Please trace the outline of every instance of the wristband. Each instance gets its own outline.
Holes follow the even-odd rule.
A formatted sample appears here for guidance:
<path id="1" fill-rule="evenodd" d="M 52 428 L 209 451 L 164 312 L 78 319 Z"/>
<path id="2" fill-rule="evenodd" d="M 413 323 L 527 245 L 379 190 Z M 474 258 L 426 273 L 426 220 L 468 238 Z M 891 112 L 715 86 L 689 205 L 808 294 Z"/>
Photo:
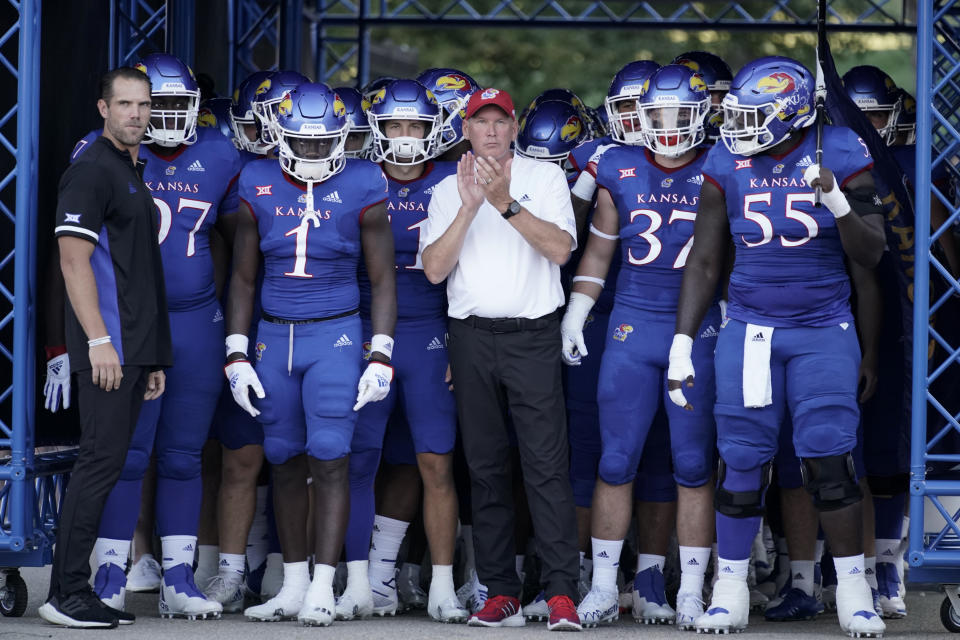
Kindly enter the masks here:
<path id="1" fill-rule="evenodd" d="M 573 283 L 580 282 L 580 281 L 593 283 L 603 287 L 605 286 L 605 280 L 597 277 L 582 275 L 576 275 L 572 280 Z"/>
<path id="2" fill-rule="evenodd" d="M 678 333 L 674 335 L 668 358 L 673 361 L 676 358 L 690 358 L 692 353 L 693 338 L 684 334 Z"/>
<path id="3" fill-rule="evenodd" d="M 599 230 L 591 223 L 589 226 L 589 232 L 602 238 L 615 241 L 620 239 L 618 235 L 608 234 Z"/>
<path id="4" fill-rule="evenodd" d="M 230 334 L 225 338 L 226 354 L 228 357 L 231 353 L 238 352 L 247 355 L 249 340 L 247 336 L 242 334 Z"/>
<path id="5" fill-rule="evenodd" d="M 374 334 L 371 339 L 371 353 L 375 352 L 379 352 L 388 358 L 392 358 L 392 354 L 394 343 L 394 339 L 385 334 Z"/>
<path id="6" fill-rule="evenodd" d="M 102 337 L 91 340 L 88 340 L 88 347 L 92 348 L 98 346 L 112 342 L 111 341 L 111 335 L 107 335 Z"/>
<path id="7" fill-rule="evenodd" d="M 66 346 L 61 344 L 61 345 L 50 346 L 46 346 L 45 349 L 46 358 L 48 361 L 68 352 Z"/>
<path id="8" fill-rule="evenodd" d="M 582 200 L 591 201 L 596 190 L 596 179 L 588 171 L 584 170 L 579 175 L 576 182 L 571 190 L 571 193 Z"/>

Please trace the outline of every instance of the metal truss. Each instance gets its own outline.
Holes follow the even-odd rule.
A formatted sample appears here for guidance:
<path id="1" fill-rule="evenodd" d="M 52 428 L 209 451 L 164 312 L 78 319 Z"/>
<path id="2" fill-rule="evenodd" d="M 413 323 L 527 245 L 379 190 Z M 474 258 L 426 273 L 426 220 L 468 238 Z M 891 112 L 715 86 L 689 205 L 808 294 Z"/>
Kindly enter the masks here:
<path id="1" fill-rule="evenodd" d="M 917 150 L 915 249 L 916 262 L 915 279 L 911 475 L 911 523 L 909 557 L 911 581 L 956 583 L 960 561 L 960 511 L 954 498 L 960 495 L 960 479 L 954 469 L 960 462 L 960 438 L 960 333 L 955 315 L 960 286 L 939 254 L 937 240 L 960 220 L 960 211 L 948 189 L 931 184 L 931 170 L 944 168 L 956 179 L 955 165 L 960 152 L 960 5 L 954 0 L 921 0 L 918 7 Z M 938 199 L 949 212 L 949 221 L 933 233 L 930 226 L 930 205 Z M 924 525 L 924 513 L 938 523 L 933 529 Z"/>
<path id="2" fill-rule="evenodd" d="M 110 0 L 110 45 L 108 63 L 110 68 L 132 64 L 142 56 L 166 49 L 167 3 L 163 0 Z M 191 33 L 190 41 L 194 40 Z"/>

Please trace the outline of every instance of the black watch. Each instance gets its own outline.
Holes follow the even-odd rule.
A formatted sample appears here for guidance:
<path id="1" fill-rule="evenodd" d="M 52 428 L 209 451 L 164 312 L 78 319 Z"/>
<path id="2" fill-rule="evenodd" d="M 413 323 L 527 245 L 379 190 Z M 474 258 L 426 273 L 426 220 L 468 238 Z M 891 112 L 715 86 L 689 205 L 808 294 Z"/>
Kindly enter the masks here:
<path id="1" fill-rule="evenodd" d="M 508 206 L 507 210 L 501 213 L 502 216 L 505 220 L 519 213 L 521 209 L 521 206 L 519 202 L 513 199 Z"/>

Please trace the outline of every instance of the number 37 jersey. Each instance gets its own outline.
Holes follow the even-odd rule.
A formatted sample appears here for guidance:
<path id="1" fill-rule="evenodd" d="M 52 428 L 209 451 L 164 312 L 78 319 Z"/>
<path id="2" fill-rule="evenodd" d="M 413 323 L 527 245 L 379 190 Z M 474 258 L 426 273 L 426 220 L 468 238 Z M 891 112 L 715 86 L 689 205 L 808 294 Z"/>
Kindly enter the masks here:
<path id="1" fill-rule="evenodd" d="M 816 159 L 816 137 L 811 126 L 792 149 L 781 155 L 763 154 L 748 157 L 733 155 L 721 144 L 713 147 L 703 168 L 704 177 L 724 193 L 731 236 L 736 248 L 736 257 L 729 287 L 728 315 L 736 320 L 774 327 L 822 327 L 853 321 L 849 305 L 850 287 L 839 233 L 833 216 L 827 208 L 814 206 L 815 194 L 803 179 L 803 173 Z M 867 146 L 854 132 L 846 128 L 826 126 L 823 138 L 823 165 L 834 173 L 839 188 L 844 188 L 851 179 L 872 167 L 873 162 Z"/>
<path id="2" fill-rule="evenodd" d="M 261 305 L 266 314 L 293 320 L 322 318 L 348 312 L 359 307 L 357 270 L 361 252 L 360 228 L 363 214 L 369 208 L 384 201 L 388 195 L 386 179 L 378 166 L 366 160 L 348 159 L 342 171 L 322 182 L 313 184 L 314 215 L 307 217 L 307 187 L 295 181 L 282 171 L 277 160 L 267 159 L 249 162 L 240 174 L 238 189 L 240 199 L 247 204 L 256 219 L 264 263 L 264 278 L 261 290 Z"/>
<path id="3" fill-rule="evenodd" d="M 650 311 L 676 313 L 684 267 L 693 242 L 694 224 L 702 181 L 701 168 L 707 154 L 702 151 L 691 161 L 680 167 L 668 168 L 658 165 L 650 152 L 644 148 L 633 146 L 616 146 L 606 151 L 597 165 L 596 183 L 610 193 L 618 213 L 620 246 L 622 258 L 616 285 L 615 302 Z"/>

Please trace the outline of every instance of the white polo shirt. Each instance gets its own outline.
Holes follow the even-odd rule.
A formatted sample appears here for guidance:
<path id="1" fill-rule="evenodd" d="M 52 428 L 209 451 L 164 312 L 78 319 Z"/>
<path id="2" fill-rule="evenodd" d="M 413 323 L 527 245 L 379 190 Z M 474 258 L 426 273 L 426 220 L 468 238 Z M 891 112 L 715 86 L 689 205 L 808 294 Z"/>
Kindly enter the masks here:
<path id="1" fill-rule="evenodd" d="M 540 253 L 488 202 L 484 201 L 467 231 L 458 261 L 447 278 L 448 315 L 453 318 L 462 319 L 472 315 L 488 318 L 536 318 L 549 314 L 564 304 L 559 267 Z M 555 224 L 573 238 L 571 251 L 576 248 L 575 222 L 568 185 L 563 171 L 558 165 L 514 156 L 512 161 L 510 195 L 534 216 Z M 430 202 L 428 218 L 421 234 L 420 251 L 440 238 L 452 223 L 461 205 L 456 173 L 437 183 Z"/>

